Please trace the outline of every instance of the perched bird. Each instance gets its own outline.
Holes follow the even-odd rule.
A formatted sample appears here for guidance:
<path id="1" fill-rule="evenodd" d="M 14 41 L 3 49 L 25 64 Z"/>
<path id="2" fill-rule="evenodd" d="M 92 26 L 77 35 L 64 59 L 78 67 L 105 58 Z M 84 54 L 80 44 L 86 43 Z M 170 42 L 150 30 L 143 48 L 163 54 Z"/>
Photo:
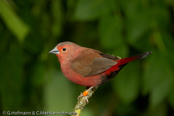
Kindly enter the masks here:
<path id="1" fill-rule="evenodd" d="M 105 83 L 106 82 L 118 74 L 118 73 L 125 65 L 131 61 L 147 57 L 151 52 L 147 52 L 143 53 L 130 57 L 121 59 L 120 57 L 107 54 L 100 52 L 100 51 L 89 48 L 83 47 L 71 42 L 62 42 L 58 44 L 57 45 L 57 46 L 48 53 L 51 53 L 56 54 L 59 60 L 61 67 L 62 71 L 66 78 L 75 83 L 83 86 L 90 87 L 98 86 Z"/>

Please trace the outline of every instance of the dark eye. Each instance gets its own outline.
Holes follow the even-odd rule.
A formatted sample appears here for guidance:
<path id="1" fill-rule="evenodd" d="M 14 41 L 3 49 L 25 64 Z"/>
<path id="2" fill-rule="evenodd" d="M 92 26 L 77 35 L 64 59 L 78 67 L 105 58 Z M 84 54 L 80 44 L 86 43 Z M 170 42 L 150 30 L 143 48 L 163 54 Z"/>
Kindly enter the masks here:
<path id="1" fill-rule="evenodd" d="M 66 51 L 66 48 L 63 48 L 63 51 Z"/>

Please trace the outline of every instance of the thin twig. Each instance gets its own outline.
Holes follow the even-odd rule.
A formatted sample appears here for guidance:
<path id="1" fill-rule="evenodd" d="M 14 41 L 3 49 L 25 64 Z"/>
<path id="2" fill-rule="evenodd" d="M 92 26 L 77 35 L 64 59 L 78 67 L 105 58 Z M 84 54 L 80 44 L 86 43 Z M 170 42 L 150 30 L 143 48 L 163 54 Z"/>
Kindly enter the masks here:
<path id="1" fill-rule="evenodd" d="M 83 109 L 88 103 L 87 99 L 88 99 L 92 96 L 95 91 L 96 91 L 97 87 L 93 87 L 91 90 L 90 88 L 88 92 L 90 93 L 86 96 L 83 96 L 79 98 L 76 105 L 74 109 L 74 112 L 78 114 L 76 115 L 71 115 L 74 116 L 80 116 L 81 112 Z"/>

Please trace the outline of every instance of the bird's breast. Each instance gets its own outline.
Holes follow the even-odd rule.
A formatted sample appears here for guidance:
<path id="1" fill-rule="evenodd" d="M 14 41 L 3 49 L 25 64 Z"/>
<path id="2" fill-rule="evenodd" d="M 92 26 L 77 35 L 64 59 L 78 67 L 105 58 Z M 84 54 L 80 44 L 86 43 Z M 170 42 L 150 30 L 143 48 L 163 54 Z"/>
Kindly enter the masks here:
<path id="1" fill-rule="evenodd" d="M 88 87 L 93 86 L 97 86 L 101 84 L 102 82 L 102 77 L 104 76 L 100 75 L 97 75 L 88 77 L 84 77 L 76 72 L 71 66 L 70 64 L 61 64 L 61 69 L 66 78 L 73 82 L 74 83 L 84 86 Z"/>

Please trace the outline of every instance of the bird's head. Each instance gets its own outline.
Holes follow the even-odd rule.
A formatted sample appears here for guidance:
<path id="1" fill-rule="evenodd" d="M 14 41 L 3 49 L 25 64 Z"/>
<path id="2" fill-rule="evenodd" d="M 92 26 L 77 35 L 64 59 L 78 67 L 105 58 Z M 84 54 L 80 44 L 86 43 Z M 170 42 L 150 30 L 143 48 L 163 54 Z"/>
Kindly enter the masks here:
<path id="1" fill-rule="evenodd" d="M 70 42 L 62 42 L 58 44 L 48 53 L 56 54 L 56 55 L 58 58 L 60 62 L 66 59 L 66 60 L 70 60 L 71 59 L 75 56 L 75 52 L 77 51 L 80 46 L 74 43 Z"/>

